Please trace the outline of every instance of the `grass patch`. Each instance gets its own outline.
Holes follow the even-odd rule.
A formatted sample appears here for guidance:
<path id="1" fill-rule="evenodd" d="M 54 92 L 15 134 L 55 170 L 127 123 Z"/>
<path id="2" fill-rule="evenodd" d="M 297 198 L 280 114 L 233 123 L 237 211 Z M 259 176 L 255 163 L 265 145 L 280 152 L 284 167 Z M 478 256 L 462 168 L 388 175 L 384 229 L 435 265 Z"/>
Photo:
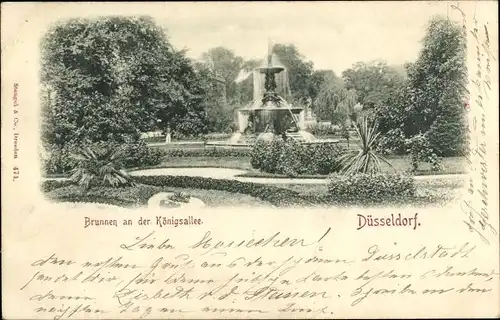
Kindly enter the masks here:
<path id="1" fill-rule="evenodd" d="M 448 157 L 442 159 L 442 165 L 443 169 L 439 171 L 432 171 L 430 163 L 424 163 L 420 164 L 419 169 L 413 175 L 428 175 L 451 174 L 459 174 L 466 173 L 466 162 L 464 157 Z M 394 169 L 398 172 L 408 172 L 412 170 L 411 164 L 410 157 L 406 155 L 402 156 L 388 156 L 387 159 L 390 164 L 394 167 L 393 169 L 383 162 L 382 167 L 382 172 L 394 172 Z"/>
<path id="2" fill-rule="evenodd" d="M 258 184 L 216 180 L 196 177 L 174 177 L 166 178 L 162 177 L 160 179 L 175 182 L 164 186 L 141 184 L 135 187 L 113 188 L 97 188 L 86 191 L 68 181 L 43 181 L 42 189 L 49 199 L 59 202 L 78 202 L 101 203 L 127 207 L 145 207 L 150 197 L 159 192 L 183 192 L 200 199 L 209 207 L 240 206 L 262 207 L 271 205 L 304 206 L 359 207 L 372 207 L 431 206 L 445 204 L 457 198 L 462 190 L 464 183 L 463 179 L 448 178 L 444 179 L 419 180 L 415 181 L 416 191 L 415 196 L 396 200 L 386 199 L 377 202 L 369 201 L 341 202 L 328 194 L 328 184 L 280 184 L 279 187 Z M 141 180 L 152 180 L 145 177 Z"/>
<path id="3" fill-rule="evenodd" d="M 207 190 L 192 188 L 161 187 L 141 184 L 136 186 L 119 188 L 105 187 L 93 188 L 88 190 L 84 190 L 76 185 L 61 185 L 45 193 L 48 199 L 59 202 L 76 202 L 99 203 L 109 204 L 124 207 L 146 207 L 149 199 L 155 194 L 161 192 L 182 192 L 202 200 L 208 207 L 235 206 L 269 206 L 269 203 L 248 195 L 216 190 Z"/>
<path id="4" fill-rule="evenodd" d="M 127 169 L 130 171 L 142 169 L 187 167 L 185 168 L 207 167 L 222 168 L 239 169 L 249 171 L 239 176 L 244 177 L 269 178 L 290 178 L 290 176 L 278 174 L 270 174 L 258 171 L 252 168 L 250 162 L 250 157 L 176 157 L 174 158 L 166 158 L 161 164 L 154 166 L 149 166 Z M 420 169 L 413 175 L 431 175 L 454 174 L 462 174 L 466 173 L 466 167 L 465 158 L 461 157 L 449 157 L 442 160 L 443 170 L 439 171 L 432 171 L 430 164 L 422 164 Z M 392 156 L 387 159 L 398 172 L 408 172 L 411 168 L 410 160 L 408 156 Z M 326 175 L 299 175 L 298 178 L 326 178 Z M 392 173 L 395 171 L 383 162 L 382 167 L 382 172 Z M 47 175 L 46 177 L 52 178 L 67 177 L 68 175 L 61 174 L 59 175 Z"/>
<path id="5" fill-rule="evenodd" d="M 280 184 L 280 187 L 294 191 L 306 198 L 319 196 L 326 198 L 323 200 L 331 206 L 365 206 L 376 207 L 410 205 L 419 206 L 442 205 L 459 198 L 464 186 L 465 181 L 463 179 L 449 178 L 441 179 L 417 180 L 414 182 L 416 189 L 415 196 L 408 198 L 402 203 L 395 201 L 391 201 L 380 203 L 369 202 L 363 203 L 341 203 L 327 197 L 328 189 L 328 184 Z"/>
<path id="6" fill-rule="evenodd" d="M 181 158 L 168 158 L 164 160 L 161 164 L 162 167 L 206 167 L 225 168 L 238 169 L 249 170 L 253 170 L 250 163 L 250 157 L 185 157 Z"/>
<path id="7" fill-rule="evenodd" d="M 229 168 L 251 171 L 240 176 L 244 177 L 257 177 L 280 178 L 290 178 L 290 176 L 278 174 L 270 174 L 258 171 L 252 168 L 250 162 L 250 157 L 189 157 L 167 158 L 161 163 L 161 167 L 206 167 Z M 418 171 L 413 175 L 429 175 L 452 174 L 461 174 L 466 173 L 466 163 L 464 157 L 450 157 L 442 159 L 442 165 L 443 169 L 439 171 L 431 171 L 431 164 L 425 163 L 421 164 Z M 411 164 L 409 156 L 392 156 L 387 159 L 393 168 L 383 162 L 382 167 L 382 172 L 390 173 L 399 172 L 407 172 L 411 171 Z M 299 175 L 300 178 L 323 178 L 328 177 L 325 175 Z"/>

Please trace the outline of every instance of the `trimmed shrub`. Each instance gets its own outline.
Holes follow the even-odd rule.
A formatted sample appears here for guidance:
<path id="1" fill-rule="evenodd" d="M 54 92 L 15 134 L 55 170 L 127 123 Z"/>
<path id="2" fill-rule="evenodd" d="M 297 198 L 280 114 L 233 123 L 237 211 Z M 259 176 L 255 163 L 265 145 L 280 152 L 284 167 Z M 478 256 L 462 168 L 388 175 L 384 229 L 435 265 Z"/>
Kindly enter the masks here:
<path id="1" fill-rule="evenodd" d="M 467 146 L 465 136 L 467 129 L 463 122 L 464 121 L 455 121 L 453 117 L 438 116 L 437 118 L 426 133 L 430 145 L 434 150 L 435 155 L 440 157 L 455 156 L 462 156 Z"/>
<path id="2" fill-rule="evenodd" d="M 123 161 L 123 166 L 126 168 L 130 168 L 142 166 L 152 166 L 160 164 L 164 157 L 166 153 L 162 150 L 157 148 L 149 148 L 145 142 L 141 140 L 137 141 L 131 141 L 123 145 L 119 145 L 119 148 L 122 149 L 126 157 Z"/>
<path id="3" fill-rule="evenodd" d="M 303 164 L 308 164 L 305 169 L 303 173 L 306 174 L 318 174 L 325 175 L 339 171 L 341 168 L 341 163 L 340 159 L 341 155 L 345 152 L 345 148 L 333 143 L 325 143 L 323 144 L 319 144 L 305 145 L 303 153 Z"/>
<path id="4" fill-rule="evenodd" d="M 413 177 L 408 175 L 392 174 L 357 174 L 353 175 L 334 175 L 330 176 L 330 180 L 328 186 L 328 192 L 333 201 L 344 202 L 360 202 L 362 203 L 371 202 L 375 203 L 403 199 L 414 196 L 416 190 Z"/>
<path id="5" fill-rule="evenodd" d="M 251 163 L 252 167 L 268 173 L 285 174 L 291 176 L 309 174 L 328 174 L 340 170 L 340 158 L 344 149 L 337 145 L 329 143 L 319 144 L 301 144 L 291 139 L 284 140 L 278 137 L 269 142 L 260 141 L 252 148 L 251 159 Z"/>

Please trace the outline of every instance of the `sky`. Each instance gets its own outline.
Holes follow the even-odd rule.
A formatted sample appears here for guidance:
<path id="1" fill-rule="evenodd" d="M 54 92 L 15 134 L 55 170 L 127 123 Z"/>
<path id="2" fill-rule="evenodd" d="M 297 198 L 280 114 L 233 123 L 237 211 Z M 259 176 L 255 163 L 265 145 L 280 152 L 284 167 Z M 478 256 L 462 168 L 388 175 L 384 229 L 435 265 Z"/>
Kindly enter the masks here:
<path id="1" fill-rule="evenodd" d="M 295 44 L 303 55 L 314 63 L 315 69 L 329 69 L 339 73 L 348 68 L 355 62 L 382 59 L 387 61 L 389 65 L 399 65 L 417 58 L 429 19 L 436 14 L 446 16 L 456 20 L 457 16 L 449 6 L 457 2 L 350 2 L 276 3 L 189 3 L 179 4 L 153 16 L 160 25 L 165 28 L 172 44 L 178 49 L 186 48 L 188 57 L 196 59 L 211 47 L 224 46 L 246 59 L 264 58 L 267 52 L 268 39 L 278 43 Z"/>

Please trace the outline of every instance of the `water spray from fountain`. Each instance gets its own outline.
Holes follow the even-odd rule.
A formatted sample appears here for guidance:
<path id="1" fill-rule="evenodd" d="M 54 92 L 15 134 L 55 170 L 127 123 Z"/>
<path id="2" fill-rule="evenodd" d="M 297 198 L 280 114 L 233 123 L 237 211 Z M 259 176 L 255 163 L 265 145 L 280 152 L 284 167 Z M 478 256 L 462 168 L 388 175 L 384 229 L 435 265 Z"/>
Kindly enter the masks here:
<path id="1" fill-rule="evenodd" d="M 218 144 L 235 146 L 242 145 L 251 145 L 260 140 L 271 140 L 278 136 L 293 139 L 303 143 L 321 142 L 310 133 L 305 130 L 304 117 L 305 119 L 305 111 L 303 107 L 293 105 L 287 102 L 284 97 L 291 99 L 291 92 L 288 77 L 288 73 L 286 68 L 280 61 L 277 55 L 273 53 L 273 45 L 269 41 L 268 53 L 261 65 L 254 69 L 252 73 L 253 79 L 253 85 L 254 101 L 249 105 L 238 110 L 238 131 L 227 142 Z"/>

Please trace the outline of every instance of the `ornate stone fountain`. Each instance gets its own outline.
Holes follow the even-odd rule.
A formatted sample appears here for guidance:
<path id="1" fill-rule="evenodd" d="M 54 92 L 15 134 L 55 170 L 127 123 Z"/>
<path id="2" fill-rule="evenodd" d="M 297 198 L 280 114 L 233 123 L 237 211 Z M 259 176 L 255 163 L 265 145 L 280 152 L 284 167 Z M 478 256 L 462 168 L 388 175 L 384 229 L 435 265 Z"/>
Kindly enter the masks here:
<path id="1" fill-rule="evenodd" d="M 261 65 L 255 69 L 253 75 L 254 81 L 254 102 L 248 106 L 238 110 L 238 126 L 239 130 L 228 142 L 229 145 L 250 145 L 259 140 L 271 140 L 276 136 L 295 139 L 304 142 L 311 142 L 316 140 L 314 136 L 308 132 L 304 131 L 304 108 L 297 106 L 293 106 L 286 101 L 282 96 L 290 96 L 286 69 L 280 62 L 277 56 L 272 53 L 272 47 L 269 47 L 268 55 Z"/>

